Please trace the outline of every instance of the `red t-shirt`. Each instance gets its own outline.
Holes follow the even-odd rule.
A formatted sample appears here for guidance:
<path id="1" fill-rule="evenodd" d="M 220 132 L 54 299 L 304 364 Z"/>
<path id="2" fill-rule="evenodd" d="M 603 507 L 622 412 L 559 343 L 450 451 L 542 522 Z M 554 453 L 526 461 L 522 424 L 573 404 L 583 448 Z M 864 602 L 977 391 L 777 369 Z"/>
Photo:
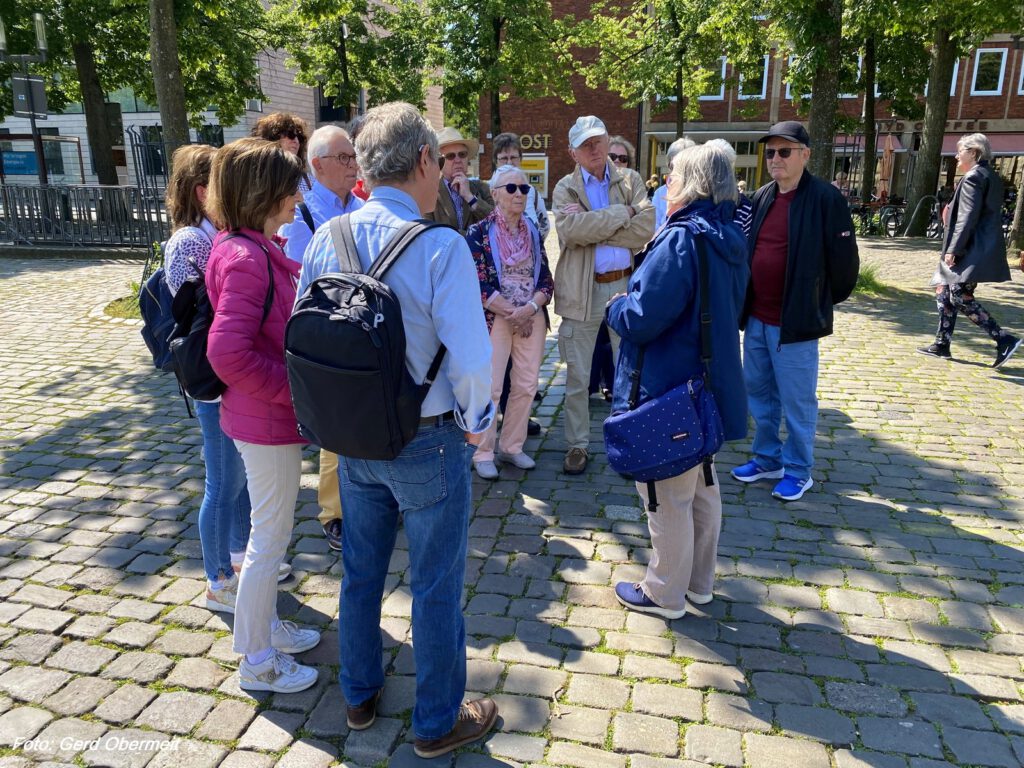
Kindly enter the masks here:
<path id="1" fill-rule="evenodd" d="M 753 295 L 751 315 L 767 325 L 780 326 L 788 250 L 788 219 L 790 206 L 796 194 L 795 189 L 785 193 L 779 193 L 766 214 L 756 240 L 751 268 Z"/>

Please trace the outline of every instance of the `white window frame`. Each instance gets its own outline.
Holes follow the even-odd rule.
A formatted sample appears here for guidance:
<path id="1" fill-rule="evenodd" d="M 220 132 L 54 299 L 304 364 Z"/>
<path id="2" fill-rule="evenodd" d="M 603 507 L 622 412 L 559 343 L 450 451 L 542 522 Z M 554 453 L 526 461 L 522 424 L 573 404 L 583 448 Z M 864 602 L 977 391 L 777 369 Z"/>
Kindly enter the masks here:
<path id="1" fill-rule="evenodd" d="M 793 99 L 790 80 L 787 77 L 785 96 L 786 100 L 792 101 Z M 787 60 L 787 76 L 794 60 L 796 56 L 789 56 Z M 804 93 L 799 98 L 803 99 L 811 97 L 811 93 Z"/>
<path id="2" fill-rule="evenodd" d="M 744 80 L 743 76 L 739 74 L 737 90 L 737 96 L 738 100 L 754 100 L 758 99 L 762 100 L 766 99 L 767 93 L 767 87 L 770 58 L 770 54 L 764 54 L 764 63 L 762 75 L 761 89 L 759 94 L 744 94 L 742 91 Z"/>
<path id="3" fill-rule="evenodd" d="M 975 53 L 970 96 L 998 96 L 1002 94 L 1002 90 L 1004 83 L 1008 52 L 1008 48 L 978 48 Z M 980 58 L 983 53 L 996 53 L 1001 54 L 1001 61 L 998 85 L 996 90 L 977 90 L 975 86 Z"/>
<path id="4" fill-rule="evenodd" d="M 953 73 L 951 78 L 950 95 L 951 97 L 955 95 L 959 76 L 960 59 L 958 58 L 954 63 Z M 929 91 L 929 84 L 927 81 L 924 88 L 924 96 L 927 96 Z"/>
<path id="5" fill-rule="evenodd" d="M 720 89 L 717 95 L 702 95 L 698 97 L 698 101 L 723 101 L 725 98 L 726 61 L 726 59 L 724 55 L 720 57 L 721 68 L 720 73 Z"/>
<path id="6" fill-rule="evenodd" d="M 1019 80 L 1017 95 L 1024 95 L 1024 58 L 1022 58 L 1021 64 L 1021 68 Z"/>

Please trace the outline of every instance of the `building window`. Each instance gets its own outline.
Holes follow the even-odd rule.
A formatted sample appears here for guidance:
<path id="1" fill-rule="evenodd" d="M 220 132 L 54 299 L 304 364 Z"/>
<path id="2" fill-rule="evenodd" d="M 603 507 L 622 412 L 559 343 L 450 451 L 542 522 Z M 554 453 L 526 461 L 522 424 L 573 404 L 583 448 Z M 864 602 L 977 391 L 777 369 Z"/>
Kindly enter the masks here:
<path id="1" fill-rule="evenodd" d="M 198 143 L 207 145 L 218 148 L 224 146 L 224 133 L 223 126 L 207 124 L 197 130 L 197 137 Z"/>
<path id="2" fill-rule="evenodd" d="M 42 143 L 43 153 L 48 173 L 56 175 L 63 175 L 65 172 L 62 149 L 62 142 L 56 141 L 44 141 Z M 39 136 L 60 136 L 59 128 L 48 128 L 38 127 Z"/>
<path id="3" fill-rule="evenodd" d="M 1022 59 L 1021 66 L 1020 80 L 1018 87 L 1018 95 L 1024 95 L 1024 59 Z"/>
<path id="4" fill-rule="evenodd" d="M 258 99 L 247 99 L 245 107 L 246 111 L 257 112 L 262 112 L 262 101 Z"/>
<path id="5" fill-rule="evenodd" d="M 769 62 L 769 56 L 765 55 L 762 60 L 761 67 L 759 75 L 755 72 L 751 78 L 746 78 L 742 75 L 739 76 L 737 92 L 737 96 L 739 100 L 760 99 L 765 99 L 767 91 L 767 78 Z"/>
<path id="6" fill-rule="evenodd" d="M 956 91 L 957 84 L 959 76 L 959 71 L 960 61 L 958 58 L 954 63 L 953 73 L 951 79 L 950 92 L 950 96 L 954 96 Z M 924 95 L 927 96 L 929 91 L 929 84 L 926 82 L 924 90 Z"/>
<path id="7" fill-rule="evenodd" d="M 971 91 L 971 95 L 1000 95 L 1002 90 L 1007 54 L 1007 49 L 991 49 L 979 48 L 975 53 L 973 77 Z"/>
<path id="8" fill-rule="evenodd" d="M 785 97 L 788 100 L 792 100 L 795 98 L 792 93 L 791 85 L 788 79 L 788 73 L 793 67 L 796 57 L 790 55 L 787 65 L 787 79 Z M 812 93 L 808 92 L 799 96 L 800 99 L 810 98 L 811 94 Z"/>
<path id="9" fill-rule="evenodd" d="M 726 59 L 723 55 L 719 60 L 720 64 L 720 71 L 712 75 L 709 85 L 709 90 L 703 95 L 699 96 L 699 101 L 705 101 L 724 100 L 725 88 L 726 66 Z"/>

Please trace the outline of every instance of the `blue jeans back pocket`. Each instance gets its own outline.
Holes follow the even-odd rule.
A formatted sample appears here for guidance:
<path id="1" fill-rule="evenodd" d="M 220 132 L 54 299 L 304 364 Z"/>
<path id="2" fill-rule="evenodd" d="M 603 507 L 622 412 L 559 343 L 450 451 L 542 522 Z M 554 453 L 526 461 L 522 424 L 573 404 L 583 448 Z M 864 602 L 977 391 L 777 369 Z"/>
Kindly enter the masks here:
<path id="1" fill-rule="evenodd" d="M 402 511 L 424 508 L 436 504 L 447 495 L 445 469 L 445 446 L 437 446 L 412 452 L 407 450 L 394 460 L 386 463 L 390 485 Z"/>

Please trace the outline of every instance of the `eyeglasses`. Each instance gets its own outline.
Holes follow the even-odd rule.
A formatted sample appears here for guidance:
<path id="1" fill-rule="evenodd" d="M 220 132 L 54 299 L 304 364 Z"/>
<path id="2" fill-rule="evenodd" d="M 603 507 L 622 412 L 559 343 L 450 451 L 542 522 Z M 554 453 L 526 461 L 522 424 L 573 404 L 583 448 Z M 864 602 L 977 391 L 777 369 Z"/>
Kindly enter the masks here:
<path id="1" fill-rule="evenodd" d="M 461 150 L 463 151 L 445 153 L 443 156 L 449 162 L 453 161 L 457 158 L 462 159 L 468 159 L 468 150 Z"/>
<path id="2" fill-rule="evenodd" d="M 322 158 L 332 158 L 338 161 L 342 165 L 347 167 L 352 165 L 356 158 L 356 154 L 342 153 L 331 155 L 323 155 Z"/>
<path id="3" fill-rule="evenodd" d="M 279 140 L 283 138 L 287 138 L 293 140 L 301 140 L 303 138 L 303 134 L 294 130 L 289 129 L 280 132 L 277 136 L 276 140 Z"/>
<path id="4" fill-rule="evenodd" d="M 608 158 L 613 162 L 617 162 L 625 164 L 628 164 L 629 160 L 629 156 L 625 154 L 619 154 L 608 152 Z"/>
<path id="5" fill-rule="evenodd" d="M 521 156 L 517 154 L 513 155 L 502 155 L 495 157 L 499 164 L 512 164 L 513 162 L 521 160 Z"/>
<path id="6" fill-rule="evenodd" d="M 445 163 L 445 155 L 438 155 L 437 159 L 439 170 L 443 170 Z M 426 144 L 421 144 L 418 148 L 417 152 L 422 153 L 424 149 L 429 145 Z"/>
<path id="7" fill-rule="evenodd" d="M 513 194 L 517 191 L 526 196 L 531 188 L 529 184 L 519 184 L 509 183 L 498 187 L 505 190 L 509 195 Z"/>
<path id="8" fill-rule="evenodd" d="M 770 160 L 775 157 L 776 154 L 783 159 L 788 159 L 794 150 L 794 148 L 781 148 L 777 149 L 771 148 L 765 149 L 765 157 Z"/>

